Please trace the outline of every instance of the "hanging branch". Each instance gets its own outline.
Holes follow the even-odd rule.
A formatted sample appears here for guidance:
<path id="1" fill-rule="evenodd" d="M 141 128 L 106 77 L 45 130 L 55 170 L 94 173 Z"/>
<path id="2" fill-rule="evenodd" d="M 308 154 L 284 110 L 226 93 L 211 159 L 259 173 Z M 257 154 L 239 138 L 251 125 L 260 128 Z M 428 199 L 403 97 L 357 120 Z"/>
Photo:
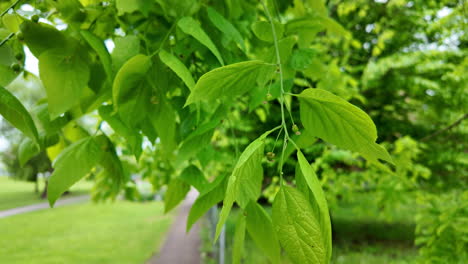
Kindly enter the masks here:
<path id="1" fill-rule="evenodd" d="M 455 127 L 462 123 L 462 121 L 468 118 L 468 112 L 451 124 L 442 129 L 439 130 L 421 139 L 421 141 L 426 141 L 453 128 L 454 127 Z"/>
<path id="2" fill-rule="evenodd" d="M 6 9 L 0 14 L 0 18 L 4 16 L 9 10 L 14 8 L 21 0 L 18 0 L 15 2 Z"/>

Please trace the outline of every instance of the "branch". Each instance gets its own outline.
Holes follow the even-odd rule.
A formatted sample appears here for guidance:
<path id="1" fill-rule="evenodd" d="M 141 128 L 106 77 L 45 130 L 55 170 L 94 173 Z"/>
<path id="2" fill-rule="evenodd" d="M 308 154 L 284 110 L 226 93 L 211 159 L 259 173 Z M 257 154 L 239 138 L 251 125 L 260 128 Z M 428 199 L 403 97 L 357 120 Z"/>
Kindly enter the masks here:
<path id="1" fill-rule="evenodd" d="M 468 112 L 451 124 L 447 126 L 446 127 L 439 130 L 421 139 L 421 141 L 426 141 L 440 134 L 444 133 L 444 132 L 449 130 L 458 125 L 461 124 L 464 119 L 468 118 Z"/>
<path id="2" fill-rule="evenodd" d="M 16 6 L 21 0 L 18 0 L 11 5 L 5 10 L 0 14 L 0 18 L 4 16 L 8 11 Z"/>
<path id="3" fill-rule="evenodd" d="M 14 36 L 15 36 L 15 33 L 10 33 L 5 39 L 0 42 L 0 47 L 2 46 L 7 42 Z"/>

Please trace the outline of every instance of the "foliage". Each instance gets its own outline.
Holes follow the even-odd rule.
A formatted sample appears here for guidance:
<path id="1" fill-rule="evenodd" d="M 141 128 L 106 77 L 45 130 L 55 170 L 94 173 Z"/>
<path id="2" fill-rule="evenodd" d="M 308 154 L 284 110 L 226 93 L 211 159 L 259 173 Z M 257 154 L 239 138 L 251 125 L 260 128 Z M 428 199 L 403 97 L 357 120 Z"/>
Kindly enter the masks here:
<path id="1" fill-rule="evenodd" d="M 0 85 L 5 88 L 24 68 L 23 47 L 27 47 L 39 61 L 39 74 L 47 96 L 35 102 L 35 111 L 28 111 L 9 89 L 1 89 L 0 111 L 4 118 L 38 143 L 39 152 L 47 153 L 55 169 L 50 181 L 49 200 L 51 204 L 75 182 L 91 173 L 96 175 L 95 200 L 115 198 L 136 172 L 151 182 L 156 191 L 167 184 L 166 211 L 174 208 L 192 186 L 201 191 L 188 216 L 188 229 L 211 207 L 223 201 L 216 238 L 229 217 L 232 208 L 236 203 L 247 216 L 240 217 L 233 259 L 239 262 L 246 230 L 266 253 L 277 263 L 281 246 L 296 263 L 329 263 L 331 258 L 331 225 L 328 208 L 344 198 L 350 200 L 355 192 L 377 192 L 378 203 L 403 202 L 400 191 L 407 193 L 425 188 L 444 190 L 458 187 L 453 183 L 466 178 L 466 160 L 462 156 L 466 143 L 458 144 L 467 132 L 462 120 L 452 127 L 454 120 L 466 114 L 466 37 L 457 22 L 467 20 L 462 16 L 467 3 L 457 5 L 452 1 L 337 1 L 333 0 L 279 1 L 230 0 L 220 1 L 177 0 L 111 1 L 82 0 L 30 1 L 2 1 L 1 54 Z M 273 203 L 273 215 L 260 213 L 262 189 Z M 270 236 L 271 243 L 265 243 L 265 232 L 258 226 L 260 217 L 271 224 L 276 236 Z M 435 151 L 424 151 L 441 147 L 444 137 L 450 137 L 450 159 Z M 24 147 L 22 163 L 33 157 L 37 148 Z M 447 7 L 452 12 L 443 19 L 437 14 Z M 39 139 L 44 138 L 59 138 L 55 142 Z M 423 145 L 418 141 L 434 138 Z M 445 44 L 452 37 L 457 43 Z M 391 156 L 384 146 L 393 150 Z"/>
<path id="2" fill-rule="evenodd" d="M 468 254 L 466 249 L 468 248 L 468 232 L 467 228 L 468 224 L 468 192 L 454 192 L 442 195 L 442 197 L 429 194 L 422 196 L 419 201 L 423 209 L 416 215 L 416 232 L 417 238 L 415 242 L 420 247 L 421 263 L 465 263 L 468 259 Z"/>

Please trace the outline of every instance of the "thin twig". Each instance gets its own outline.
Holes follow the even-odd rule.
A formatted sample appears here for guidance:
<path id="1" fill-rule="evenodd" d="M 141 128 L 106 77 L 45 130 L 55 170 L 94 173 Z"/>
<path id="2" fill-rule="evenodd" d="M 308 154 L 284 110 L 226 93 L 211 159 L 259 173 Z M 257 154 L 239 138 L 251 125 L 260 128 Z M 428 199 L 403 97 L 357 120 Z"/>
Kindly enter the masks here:
<path id="1" fill-rule="evenodd" d="M 445 132 L 462 123 L 462 121 L 468 118 L 468 112 L 451 124 L 447 126 L 446 127 L 439 130 L 421 139 L 421 141 L 426 141 L 436 136 Z"/>
<path id="2" fill-rule="evenodd" d="M 16 33 L 10 33 L 5 39 L 0 42 L 0 47 L 2 46 L 12 38 L 15 34 Z"/>
<path id="3" fill-rule="evenodd" d="M 0 18 L 4 16 L 9 10 L 14 8 L 21 0 L 18 0 L 11 5 L 5 10 L 0 14 Z"/>
<path id="4" fill-rule="evenodd" d="M 278 40 L 276 33 L 273 19 L 264 0 L 261 1 L 261 2 L 270 23 L 273 37 L 277 60 L 277 65 L 279 72 L 280 77 L 280 81 L 281 95 L 279 100 L 281 109 L 281 115 L 282 121 L 281 125 L 283 126 L 285 134 L 284 136 L 283 145 L 280 162 L 278 168 L 280 176 L 280 184 L 283 184 L 283 170 L 284 158 L 285 150 L 288 144 L 289 135 L 285 120 L 284 105 L 285 100 L 284 97 L 285 92 L 284 90 L 283 71 L 282 67 L 280 54 Z"/>

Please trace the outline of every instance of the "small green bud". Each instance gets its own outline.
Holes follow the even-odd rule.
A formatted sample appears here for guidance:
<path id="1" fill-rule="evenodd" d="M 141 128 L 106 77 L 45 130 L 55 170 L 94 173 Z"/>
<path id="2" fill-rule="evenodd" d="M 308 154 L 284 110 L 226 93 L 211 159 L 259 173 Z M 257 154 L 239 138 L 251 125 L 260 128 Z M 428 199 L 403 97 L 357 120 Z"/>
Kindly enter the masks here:
<path id="1" fill-rule="evenodd" d="M 19 41 L 23 41 L 24 40 L 24 36 L 22 32 L 18 32 L 16 35 L 16 36 Z"/>
<path id="2" fill-rule="evenodd" d="M 23 53 L 17 53 L 15 56 L 16 59 L 20 61 L 24 58 L 24 57 Z"/>
<path id="3" fill-rule="evenodd" d="M 268 101 L 273 99 L 273 97 L 271 93 L 267 93 L 266 98 Z"/>
<path id="4" fill-rule="evenodd" d="M 39 22 L 39 16 L 37 15 L 33 15 L 31 18 L 31 20 L 32 22 L 37 23 Z"/>
<path id="5" fill-rule="evenodd" d="M 267 152 L 266 156 L 267 156 L 268 159 L 272 159 L 275 158 L 275 153 L 271 152 Z"/>
<path id="6" fill-rule="evenodd" d="M 151 103 L 154 104 L 158 104 L 159 102 L 158 98 L 156 96 L 152 96 L 150 99 Z"/>
<path id="7" fill-rule="evenodd" d="M 298 132 L 299 130 L 298 126 L 295 124 L 292 126 L 292 131 L 294 132 Z"/>
<path id="8" fill-rule="evenodd" d="M 11 66 L 11 69 L 16 72 L 19 72 L 21 70 L 21 66 L 17 63 L 13 63 Z"/>

